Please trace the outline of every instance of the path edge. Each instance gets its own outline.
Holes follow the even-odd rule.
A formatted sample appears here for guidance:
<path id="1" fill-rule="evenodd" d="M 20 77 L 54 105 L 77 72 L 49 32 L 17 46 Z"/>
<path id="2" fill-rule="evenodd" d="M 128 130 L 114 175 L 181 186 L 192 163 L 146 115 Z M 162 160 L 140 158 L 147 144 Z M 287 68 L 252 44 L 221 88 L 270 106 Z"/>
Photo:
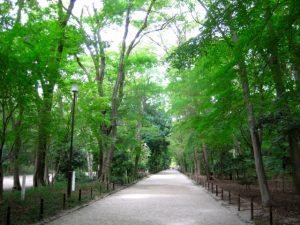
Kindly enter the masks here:
<path id="1" fill-rule="evenodd" d="M 67 210 L 63 210 L 54 215 L 41 220 L 35 223 L 31 224 L 32 225 L 43 225 L 49 223 L 58 219 L 64 216 L 68 215 L 81 209 L 91 205 L 98 201 L 99 201 L 114 194 L 130 187 L 144 180 L 149 178 L 152 174 L 146 176 L 141 179 L 134 182 L 125 186 L 123 186 L 119 188 L 96 198 L 86 203 Z"/>

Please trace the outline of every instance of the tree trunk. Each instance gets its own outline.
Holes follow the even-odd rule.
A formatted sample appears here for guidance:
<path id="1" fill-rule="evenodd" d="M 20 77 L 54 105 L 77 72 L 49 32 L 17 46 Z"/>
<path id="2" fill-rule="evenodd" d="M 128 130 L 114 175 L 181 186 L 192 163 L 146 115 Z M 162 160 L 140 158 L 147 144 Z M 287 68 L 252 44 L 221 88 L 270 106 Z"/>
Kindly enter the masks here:
<path id="1" fill-rule="evenodd" d="M 137 120 L 136 136 L 137 144 L 138 142 L 138 147 L 135 148 L 135 153 L 134 176 L 136 176 L 137 178 L 138 172 L 138 166 L 140 159 L 140 157 L 142 149 L 142 136 L 141 132 L 142 128 L 142 118 L 141 120 L 144 111 L 144 107 L 145 101 L 143 97 L 141 97 L 139 104 L 139 114 Z"/>
<path id="2" fill-rule="evenodd" d="M 45 161 L 45 165 L 44 180 L 46 185 L 49 185 L 50 184 L 49 175 L 49 167 L 48 163 L 49 159 L 46 159 Z"/>
<path id="3" fill-rule="evenodd" d="M 21 190 L 20 179 L 19 180 L 20 175 L 19 170 L 19 163 L 18 159 L 19 157 L 19 153 L 21 149 L 21 138 L 20 134 L 17 134 L 17 135 L 14 148 L 13 149 L 12 163 L 13 165 L 13 189 L 16 190 Z"/>
<path id="4" fill-rule="evenodd" d="M 250 132 L 252 144 L 254 155 L 256 172 L 258 179 L 259 187 L 261 195 L 262 203 L 265 206 L 269 206 L 272 202 L 272 201 L 266 177 L 262 159 L 261 151 L 261 147 L 258 133 L 255 124 L 255 118 L 253 108 L 253 106 L 250 99 L 250 95 L 248 79 L 245 67 L 244 62 L 243 60 L 240 60 L 239 65 L 238 63 L 239 69 L 240 79 L 243 91 L 245 105 L 246 107 L 248 119 L 248 124 Z"/>
<path id="5" fill-rule="evenodd" d="M 141 147 L 138 147 L 134 150 L 136 151 L 135 153 L 134 168 L 134 176 L 137 177 L 138 175 L 138 166 L 140 159 Z"/>
<path id="6" fill-rule="evenodd" d="M 38 148 L 36 154 L 35 168 L 34 179 L 34 186 L 36 187 L 40 185 L 46 186 L 45 185 L 44 175 L 45 173 L 45 163 L 47 147 L 47 135 L 45 131 L 43 131 L 42 125 L 39 125 L 39 131 L 38 144 Z"/>
<path id="7" fill-rule="evenodd" d="M 194 150 L 194 158 L 196 169 L 195 167 L 196 171 L 197 177 L 201 175 L 200 161 L 198 153 L 196 147 Z"/>
<path id="8" fill-rule="evenodd" d="M 223 149 L 220 153 L 220 176 L 222 180 L 224 177 L 224 156 L 225 152 L 224 154 Z"/>
<path id="9" fill-rule="evenodd" d="M 110 159 L 108 158 L 110 153 L 110 150 L 112 149 L 108 149 L 106 140 L 108 139 L 110 134 L 111 134 L 112 126 L 109 126 L 109 127 L 104 123 L 106 122 L 102 122 L 101 127 L 101 136 L 99 142 L 99 154 L 98 152 L 99 158 L 99 164 L 100 164 L 98 172 L 98 179 L 103 182 L 107 182 L 109 175 Z M 105 115 L 106 111 L 104 112 L 102 112 L 105 119 Z"/>
<path id="10" fill-rule="evenodd" d="M 111 146 L 108 152 L 107 151 L 107 156 L 105 162 L 106 163 L 105 168 L 108 169 L 108 170 L 103 170 L 103 174 L 104 172 L 108 172 L 109 168 L 112 158 L 113 157 L 117 139 L 117 128 L 118 108 L 121 102 L 122 98 L 122 96 L 118 96 L 118 93 L 123 93 L 119 90 L 124 88 L 122 86 L 120 87 L 122 81 L 125 74 L 124 68 L 125 52 L 122 53 L 124 54 L 121 54 L 118 71 L 118 76 L 114 86 L 112 97 L 111 110 L 112 108 L 111 121 L 111 137 L 112 139 Z M 125 50 L 125 45 L 124 47 L 124 52 Z"/>
<path id="11" fill-rule="evenodd" d="M 113 157 L 117 139 L 117 126 L 118 108 L 122 100 L 123 95 L 123 84 L 125 73 L 124 69 L 125 59 L 126 44 L 126 40 L 128 33 L 129 26 L 130 20 L 130 15 L 132 4 L 132 0 L 129 0 L 129 4 L 127 9 L 125 27 L 124 34 L 122 42 L 121 54 L 120 55 L 118 66 L 118 73 L 116 81 L 114 85 L 112 96 L 111 105 L 111 136 L 112 140 L 110 149 L 108 151 L 104 161 L 105 163 L 102 173 L 103 173 L 103 177 L 108 177 L 109 169 L 112 158 Z"/>
<path id="12" fill-rule="evenodd" d="M 100 124 L 101 132 L 100 136 L 101 140 L 99 146 L 99 151 L 98 153 L 99 161 L 98 178 L 104 182 L 106 182 L 108 178 L 108 174 L 102 174 L 107 171 L 105 167 L 106 163 L 104 157 L 104 152 L 105 152 L 109 151 L 106 148 L 105 141 L 105 137 L 109 137 L 110 131 L 110 130 L 105 123 L 105 121 L 101 121 Z M 103 46 L 104 45 L 100 43 L 100 51 L 101 57 L 100 55 L 101 60 L 100 61 L 100 67 L 97 65 L 95 65 L 96 71 L 96 77 L 98 90 L 98 94 L 99 98 L 104 96 L 103 84 L 105 73 L 106 61 L 105 54 Z M 105 119 L 106 110 L 105 110 L 101 113 L 103 114 L 103 118 Z M 100 33 L 99 36 L 100 38 Z M 95 60 L 98 61 L 100 60 Z"/>
<path id="13" fill-rule="evenodd" d="M 87 152 L 87 167 L 88 175 L 91 179 L 93 176 L 93 155 L 89 152 Z"/>
<path id="14" fill-rule="evenodd" d="M 109 155 L 109 151 L 105 151 L 104 153 L 103 151 L 103 159 L 101 167 L 102 167 L 101 170 L 101 174 L 100 181 L 102 181 L 105 185 L 108 182 L 110 169 L 110 160 L 108 159 Z"/>
<path id="15" fill-rule="evenodd" d="M 16 120 L 15 116 L 12 117 L 12 128 L 14 132 L 16 135 L 15 144 L 12 150 L 12 155 L 11 162 L 13 166 L 13 190 L 21 190 L 21 188 L 19 176 L 20 176 L 19 171 L 19 163 L 18 159 L 19 157 L 19 153 L 21 149 L 22 143 L 21 135 L 20 131 L 21 127 L 23 110 L 21 108 L 20 110 L 20 114 L 18 119 Z"/>
<path id="16" fill-rule="evenodd" d="M 3 201 L 3 180 L 4 176 L 3 171 L 3 165 L 2 160 L 0 155 L 0 205 Z"/>
<path id="17" fill-rule="evenodd" d="M 45 171 L 47 150 L 49 138 L 49 133 L 48 129 L 50 122 L 51 114 L 50 116 L 52 105 L 52 94 L 54 93 L 50 92 L 47 96 L 45 92 L 44 95 L 45 96 L 42 103 L 42 107 L 39 111 L 39 116 L 38 137 L 38 146 L 36 154 L 35 172 L 34 175 L 34 186 L 36 187 L 40 185 L 45 186 L 46 184 L 44 177 L 45 175 Z"/>
<path id="18" fill-rule="evenodd" d="M 65 159 L 66 151 L 67 147 L 66 147 L 69 141 L 69 136 L 70 130 L 68 126 L 64 135 L 64 137 L 60 145 L 59 154 L 58 160 L 55 161 L 54 172 L 54 177 L 52 177 L 51 183 L 54 183 L 57 177 L 60 170 L 60 167 L 62 163 L 65 163 Z M 62 97 L 61 94 L 58 98 L 58 104 L 60 116 L 62 118 L 64 118 L 64 109 L 63 104 Z M 69 118 L 67 123 L 65 124 L 70 124 L 70 119 L 72 118 Z"/>
<path id="19" fill-rule="evenodd" d="M 98 156 L 98 172 L 97 170 L 98 174 L 97 175 L 98 179 L 100 179 L 102 174 L 103 166 L 103 160 L 104 144 L 102 139 L 101 141 L 99 137 L 98 142 L 98 149 L 99 147 Z"/>
<path id="20" fill-rule="evenodd" d="M 263 205 L 267 206 L 271 204 L 271 197 L 267 182 L 262 159 L 261 152 L 261 144 L 259 138 L 258 132 L 255 126 L 255 117 L 252 104 L 250 98 L 250 93 L 249 89 L 248 76 L 246 71 L 246 67 L 244 59 L 240 59 L 238 64 L 239 68 L 240 81 L 242 86 L 245 105 L 247 112 L 248 122 L 254 154 L 256 171 L 258 177 L 258 181 L 262 200 Z M 217 25 L 217 29 L 228 45 L 233 51 L 235 46 L 228 42 L 228 38 L 219 25 Z M 232 34 L 234 43 L 238 43 L 238 38 L 237 34 L 230 24 L 226 24 L 230 27 L 230 33 Z M 209 16 L 215 17 L 215 15 L 209 11 L 205 4 L 201 0 L 197 0 L 203 7 Z"/>
<path id="21" fill-rule="evenodd" d="M 63 52 L 65 45 L 65 30 L 75 4 L 76 0 L 71 0 L 67 9 L 66 13 L 63 12 L 63 4 L 61 0 L 59 0 L 57 4 L 58 8 L 58 20 L 60 27 L 61 32 L 59 38 L 58 36 L 56 54 L 53 55 L 48 63 L 48 73 L 50 73 L 52 77 L 47 79 L 41 80 L 41 83 L 43 91 L 43 98 L 41 102 L 41 107 L 39 111 L 38 137 L 38 145 L 36 155 L 35 167 L 34 180 L 34 186 L 44 185 L 46 184 L 44 179 L 45 173 L 45 163 L 49 138 L 49 133 L 48 129 L 50 122 L 52 106 L 53 98 L 52 100 L 54 87 L 59 77 L 60 72 L 59 71 L 60 63 L 62 59 Z"/>
<path id="22" fill-rule="evenodd" d="M 204 143 L 202 148 L 203 150 L 203 156 L 205 164 L 206 172 L 207 180 L 210 180 L 210 168 L 208 154 L 207 149 L 207 145 L 205 144 Z"/>
<path id="23" fill-rule="evenodd" d="M 110 149 L 109 150 L 105 161 L 106 163 L 105 168 L 109 170 L 102 171 L 106 173 L 110 170 L 109 169 L 114 153 L 115 148 L 117 139 L 117 129 L 118 109 L 122 101 L 124 95 L 123 90 L 124 90 L 125 74 L 125 62 L 136 45 L 139 43 L 141 34 L 148 25 L 148 21 L 149 15 L 156 0 L 152 0 L 148 8 L 142 25 L 128 46 L 127 48 L 126 41 L 128 34 L 130 21 L 130 17 L 131 11 L 133 7 L 133 0 L 128 0 L 125 22 L 124 31 L 121 48 L 119 61 L 118 66 L 118 72 L 116 81 L 114 85 L 112 96 L 111 107 L 111 136 L 112 140 Z"/>
<path id="24" fill-rule="evenodd" d="M 101 37 L 101 23 L 97 15 L 97 8 L 93 7 L 94 12 L 94 16 L 96 20 L 96 26 L 92 29 L 94 30 L 93 35 L 93 44 L 91 45 L 89 41 L 86 41 L 86 46 L 90 53 L 93 63 L 95 70 L 95 80 L 97 84 L 98 94 L 99 98 L 104 97 L 104 91 L 103 84 L 105 75 L 106 67 L 106 62 L 105 45 Z M 104 120 L 100 122 L 100 133 L 96 134 L 96 138 L 98 139 L 98 163 L 97 176 L 99 180 L 103 181 L 107 178 L 103 178 L 103 172 L 107 170 L 104 168 L 105 164 L 104 155 L 108 150 L 104 142 L 105 138 L 109 137 L 111 129 L 105 124 L 105 119 L 106 109 L 102 109 L 101 113 L 102 112 Z M 87 70 L 80 61 L 77 56 L 77 61 L 79 65 L 85 72 L 89 76 Z M 82 21 L 79 21 L 80 27 L 83 29 Z M 86 40 L 90 39 L 86 33 Z M 88 80 L 91 81 L 91 79 Z"/>
<path id="25" fill-rule="evenodd" d="M 288 132 L 289 151 L 291 162 L 291 163 L 293 167 L 293 179 L 296 190 L 296 191 L 299 195 L 300 191 L 300 164 L 299 147 L 298 138 L 299 134 L 297 130 L 295 129 L 290 129 Z"/>

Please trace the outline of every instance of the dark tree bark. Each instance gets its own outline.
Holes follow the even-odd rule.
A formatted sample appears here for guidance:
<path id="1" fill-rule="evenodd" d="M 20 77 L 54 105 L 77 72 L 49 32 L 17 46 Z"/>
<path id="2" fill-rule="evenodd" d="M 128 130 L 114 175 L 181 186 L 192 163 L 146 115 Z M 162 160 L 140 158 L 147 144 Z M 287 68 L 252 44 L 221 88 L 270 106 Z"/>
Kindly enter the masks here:
<path id="1" fill-rule="evenodd" d="M 43 98 L 41 102 L 41 106 L 39 112 L 38 137 L 38 145 L 36 155 L 35 167 L 34 180 L 34 186 L 36 187 L 40 185 L 46 185 L 45 179 L 46 161 L 45 163 L 46 158 L 49 139 L 49 132 L 48 127 L 50 122 L 51 114 L 53 99 L 52 100 L 54 87 L 59 77 L 59 65 L 61 61 L 65 43 L 65 30 L 74 6 L 76 0 L 71 0 L 66 12 L 65 14 L 63 11 L 63 5 L 62 0 L 58 0 L 58 11 L 60 28 L 62 32 L 61 36 L 58 38 L 57 45 L 56 53 L 49 62 L 49 72 L 51 76 L 47 83 L 43 81 L 41 82 L 43 91 Z"/>
<path id="2" fill-rule="evenodd" d="M 20 132 L 22 124 L 22 117 L 23 111 L 24 110 L 20 109 L 20 114 L 18 119 L 17 119 L 13 117 L 12 120 L 12 126 L 16 136 L 15 144 L 13 148 L 11 162 L 13 166 L 13 189 L 16 190 L 21 190 L 20 179 L 19 180 L 20 174 L 19 167 L 19 163 L 18 158 L 19 160 L 19 154 L 21 150 L 22 144 L 21 132 Z"/>
<path id="3" fill-rule="evenodd" d="M 197 177 L 201 175 L 201 165 L 198 150 L 197 152 L 197 148 L 195 148 L 194 151 L 194 155 L 195 169 Z"/>
<path id="4" fill-rule="evenodd" d="M 111 115 L 111 136 L 112 140 L 111 147 L 107 153 L 103 172 L 103 176 L 108 178 L 110 164 L 113 157 L 117 139 L 117 129 L 118 109 L 122 101 L 124 93 L 123 93 L 125 77 L 125 63 L 130 54 L 134 48 L 139 42 L 139 39 L 143 31 L 147 28 L 149 16 L 152 10 L 154 4 L 157 0 L 152 0 L 147 10 L 146 15 L 144 19 L 143 24 L 139 29 L 133 39 L 127 47 L 126 45 L 126 41 L 128 33 L 130 21 L 130 16 L 133 4 L 133 0 L 128 0 L 128 5 L 126 14 L 125 25 L 124 33 L 122 43 L 118 67 L 118 74 L 116 82 L 115 82 L 112 96 Z"/>
<path id="5" fill-rule="evenodd" d="M 2 203 L 3 199 L 3 183 L 4 175 L 3 166 L 3 162 L 7 159 L 3 159 L 3 152 L 6 141 L 7 133 L 7 129 L 10 121 L 11 121 L 13 114 L 17 108 L 18 106 L 19 105 L 15 105 L 9 108 L 5 99 L 0 99 L 1 113 L 1 121 L 0 140 L 0 203 Z"/>
<path id="6" fill-rule="evenodd" d="M 254 113 L 253 106 L 250 99 L 250 93 L 248 79 L 245 66 L 243 60 L 240 60 L 239 67 L 240 80 L 242 85 L 243 92 L 245 105 L 246 107 L 248 119 L 248 124 L 251 136 L 253 152 L 254 154 L 256 173 L 258 178 L 258 182 L 261 194 L 262 202 L 264 206 L 269 206 L 272 202 L 272 200 L 267 182 L 262 158 L 261 149 L 261 145 L 258 132 L 256 128 L 255 116 Z"/>
<path id="7" fill-rule="evenodd" d="M 203 154 L 203 158 L 205 163 L 205 166 L 207 181 L 211 180 L 210 179 L 210 167 L 208 155 L 207 145 L 205 144 L 203 144 L 202 147 Z"/>
<path id="8" fill-rule="evenodd" d="M 98 95 L 100 98 L 105 96 L 103 85 L 104 79 L 105 78 L 106 62 L 105 44 L 102 40 L 101 35 L 101 22 L 97 16 L 97 9 L 93 6 L 94 15 L 91 14 L 89 10 L 88 11 L 89 16 L 95 18 L 96 20 L 95 26 L 93 28 L 92 42 L 88 41 L 89 39 L 88 34 L 85 33 L 86 40 L 85 44 L 89 52 L 92 59 L 95 71 L 95 80 L 97 84 L 98 91 Z M 105 117 L 108 109 L 102 110 L 101 108 L 101 112 L 103 116 L 104 120 L 99 123 L 100 132 L 96 134 L 96 136 L 98 143 L 98 166 L 97 175 L 98 179 L 104 182 L 108 179 L 102 175 L 105 170 L 107 159 L 107 155 L 109 151 L 106 144 L 105 139 L 108 139 L 111 132 L 111 126 L 108 126 L 105 121 Z M 80 61 L 79 57 L 76 56 L 78 64 L 86 74 L 88 77 L 90 82 L 92 81 L 90 77 L 91 77 L 84 65 Z M 84 27 L 82 22 L 82 18 L 73 17 L 84 31 Z"/>
<path id="9" fill-rule="evenodd" d="M 42 105 L 38 113 L 39 120 L 38 129 L 38 144 L 36 154 L 35 168 L 34 179 L 34 186 L 36 187 L 42 185 L 42 186 L 46 185 L 46 182 L 44 178 L 45 174 L 46 164 L 46 157 L 49 139 L 49 132 L 48 128 L 51 120 L 52 98 L 53 92 L 53 87 L 47 87 L 51 90 L 49 90 L 44 87 L 43 89 L 48 91 L 43 93 L 45 98 L 41 101 Z"/>
<path id="10" fill-rule="evenodd" d="M 1 159 L 0 162 L 0 204 L 2 203 L 3 199 L 3 181 L 4 177 L 3 170 L 3 164 Z"/>

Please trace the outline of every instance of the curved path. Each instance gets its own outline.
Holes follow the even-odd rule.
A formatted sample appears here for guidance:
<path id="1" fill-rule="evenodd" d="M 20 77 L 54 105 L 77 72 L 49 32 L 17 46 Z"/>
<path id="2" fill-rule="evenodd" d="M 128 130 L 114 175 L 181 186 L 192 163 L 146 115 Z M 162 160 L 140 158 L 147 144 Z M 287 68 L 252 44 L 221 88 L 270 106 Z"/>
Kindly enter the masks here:
<path id="1" fill-rule="evenodd" d="M 203 188 L 195 185 L 185 176 L 175 170 L 166 170 L 141 181 L 130 187 L 101 200 L 95 202 L 90 205 L 79 210 L 66 215 L 56 220 L 48 223 L 52 225 L 147 225 L 239 225 L 245 224 L 233 213 L 211 197 L 207 193 Z"/>

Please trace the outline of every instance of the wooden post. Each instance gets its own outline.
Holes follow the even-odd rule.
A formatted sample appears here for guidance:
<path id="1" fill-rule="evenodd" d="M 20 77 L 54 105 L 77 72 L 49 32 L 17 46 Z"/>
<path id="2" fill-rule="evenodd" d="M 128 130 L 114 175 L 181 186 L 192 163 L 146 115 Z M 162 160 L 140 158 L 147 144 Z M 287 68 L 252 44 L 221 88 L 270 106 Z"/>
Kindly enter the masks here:
<path id="1" fill-rule="evenodd" d="M 218 196 L 218 185 L 216 185 L 216 196 Z"/>
<path id="2" fill-rule="evenodd" d="M 44 211 L 44 201 L 42 198 L 40 201 L 40 219 L 44 218 L 43 217 Z"/>
<path id="3" fill-rule="evenodd" d="M 81 189 L 79 189 L 79 193 L 78 200 L 81 201 Z"/>
<path id="4" fill-rule="evenodd" d="M 253 203 L 254 197 L 251 197 L 251 220 L 255 219 L 254 218 L 254 210 Z"/>
<path id="5" fill-rule="evenodd" d="M 272 208 L 272 204 L 269 208 L 269 224 L 272 225 L 273 225 L 273 221 Z"/>
<path id="6" fill-rule="evenodd" d="M 285 192 L 285 181 L 284 174 L 283 172 L 282 181 L 282 191 Z"/>
<path id="7" fill-rule="evenodd" d="M 90 196 L 92 200 L 93 198 L 93 188 L 91 187 L 90 192 Z"/>
<path id="8" fill-rule="evenodd" d="M 66 194 L 64 192 L 63 197 L 63 211 L 66 207 Z"/>
<path id="9" fill-rule="evenodd" d="M 214 187 L 212 182 L 211 188 L 211 192 L 214 193 Z"/>
<path id="10" fill-rule="evenodd" d="M 221 189 L 221 198 L 223 201 L 224 198 L 224 194 L 223 193 L 224 191 L 222 187 Z"/>
<path id="11" fill-rule="evenodd" d="M 10 221 L 11 214 L 11 210 L 10 206 L 8 206 L 7 211 L 6 225 L 10 225 L 11 224 Z"/>
<path id="12" fill-rule="evenodd" d="M 240 211 L 240 202 L 241 204 L 240 198 L 240 194 L 238 194 L 238 211 Z"/>
<path id="13" fill-rule="evenodd" d="M 229 189 L 228 194 L 228 199 L 230 205 L 231 203 L 231 191 Z"/>

